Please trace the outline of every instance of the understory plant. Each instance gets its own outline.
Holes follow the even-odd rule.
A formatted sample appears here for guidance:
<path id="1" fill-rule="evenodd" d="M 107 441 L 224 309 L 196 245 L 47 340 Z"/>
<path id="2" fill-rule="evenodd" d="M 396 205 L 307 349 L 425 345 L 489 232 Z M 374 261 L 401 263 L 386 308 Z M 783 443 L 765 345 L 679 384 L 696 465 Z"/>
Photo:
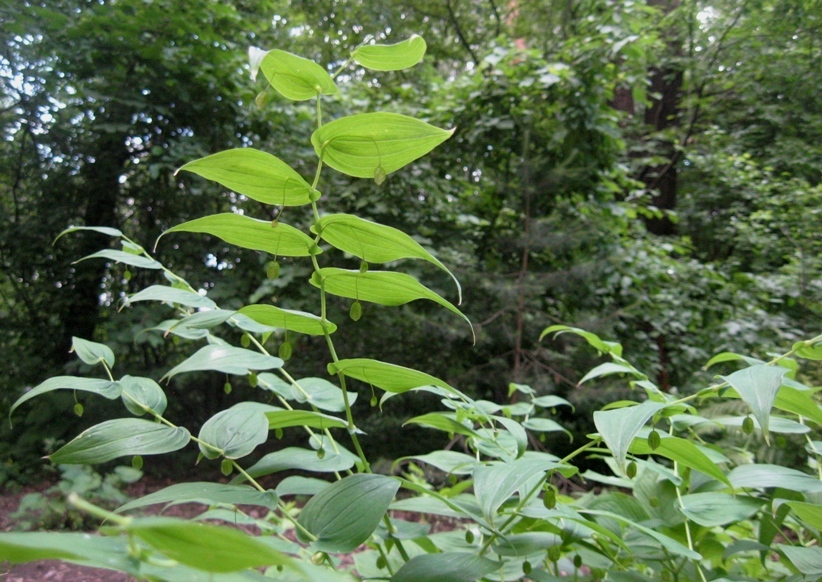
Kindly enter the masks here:
<path id="1" fill-rule="evenodd" d="M 383 182 L 389 175 L 431 151 L 453 133 L 411 117 L 387 112 L 362 113 L 327 121 L 323 115 L 323 99 L 338 92 L 335 80 L 352 63 L 377 71 L 402 70 L 422 60 L 426 42 L 416 36 L 396 45 L 360 45 L 333 76 L 314 62 L 280 50 L 250 52 L 252 72 L 262 71 L 272 90 L 293 101 L 316 100 L 316 128 L 310 140 L 319 162 L 310 182 L 273 154 L 248 148 L 225 151 L 191 162 L 183 168 L 261 203 L 280 207 L 274 222 L 231 213 L 206 216 L 172 227 L 163 236 L 203 232 L 233 245 L 270 254 L 266 277 L 278 277 L 278 257 L 299 258 L 312 267 L 306 285 L 316 289 L 316 312 L 301 312 L 262 303 L 225 310 L 117 229 L 96 226 L 70 227 L 66 232 L 92 230 L 118 239 L 122 250 L 106 249 L 89 256 L 162 273 L 166 280 L 129 296 L 126 303 L 152 301 L 175 306 L 175 316 L 158 326 L 163 335 L 192 343 L 191 355 L 157 381 L 117 371 L 115 353 L 106 345 L 74 337 L 73 349 L 79 359 L 101 371 L 98 377 L 62 376 L 48 379 L 19 398 L 11 411 L 54 389 L 86 392 L 124 403 L 124 416 L 91 427 L 49 456 L 55 464 L 96 464 L 127 457 L 138 470 L 145 457 L 197 446 L 200 457 L 219 461 L 229 483 L 205 481 L 175 484 L 109 511 L 72 492 L 68 504 L 102 521 L 101 536 L 52 532 L 0 534 L 0 559 L 12 563 L 51 558 L 125 572 L 141 580 L 368 580 L 466 582 L 477 580 L 816 580 L 822 573 L 821 443 L 812 436 L 822 423 L 822 412 L 798 368 L 801 360 L 822 360 L 822 335 L 800 343 L 766 360 L 725 352 L 707 364 L 738 367 L 692 395 L 665 392 L 623 357 L 621 345 L 568 326 L 547 327 L 541 339 L 561 333 L 577 334 L 608 360 L 589 372 L 581 382 L 620 374 L 633 390 L 634 398 L 609 404 L 594 414 L 596 429 L 575 451 L 561 459 L 539 445 L 541 433 L 563 431 L 550 412 L 570 403 L 522 384 L 509 385 L 510 402 L 477 401 L 450 383 L 421 371 L 366 357 L 346 357 L 333 338 L 339 324 L 328 318 L 329 295 L 350 299 L 350 320 L 360 319 L 363 302 L 394 306 L 426 298 L 466 321 L 465 334 L 474 332 L 458 306 L 403 272 L 371 267 L 413 258 L 451 272 L 409 234 L 353 215 L 323 213 L 322 174 L 327 167 L 353 177 Z M 433 393 L 443 407 L 405 422 L 449 434 L 455 447 L 397 459 L 391 475 L 373 472 L 351 405 L 362 396 L 379 406 L 389 398 L 409 398 L 413 392 Z M 166 417 L 167 396 L 160 383 L 195 371 L 248 378 L 248 400 L 216 413 L 194 434 L 178 419 Z M 776 433 L 803 437 L 809 466 L 804 470 L 759 462 L 743 448 L 732 452 L 715 445 L 717 435 L 730 431 L 770 441 Z M 287 369 L 296 333 L 323 337 L 325 344 L 327 377 L 295 378 Z M 202 504 L 206 511 L 191 520 L 132 514 L 147 506 L 185 502 Z M 746 413 L 712 418 L 699 413 L 719 401 L 740 401 Z M 312 219 L 305 230 L 289 224 L 287 207 L 309 206 Z M 361 261 L 357 270 L 322 265 L 336 251 Z M 601 459 L 608 472 L 579 472 L 573 461 L 583 456 Z M 277 440 L 286 430 L 304 434 L 305 446 L 279 447 Z M 299 471 L 266 490 L 260 479 L 287 470 Z M 268 452 L 251 465 L 246 458 L 259 447 Z M 432 531 L 431 523 L 448 517 L 445 531 Z"/>

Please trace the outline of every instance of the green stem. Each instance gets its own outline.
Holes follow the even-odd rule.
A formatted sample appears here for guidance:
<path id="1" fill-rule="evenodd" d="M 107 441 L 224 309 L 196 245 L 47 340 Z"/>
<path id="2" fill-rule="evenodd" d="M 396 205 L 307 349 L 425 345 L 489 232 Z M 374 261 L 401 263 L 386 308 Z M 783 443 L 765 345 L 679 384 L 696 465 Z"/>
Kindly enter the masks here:
<path id="1" fill-rule="evenodd" d="M 591 441 L 579 448 L 560 460 L 557 464 L 564 464 L 577 456 L 583 452 L 601 443 L 603 439 L 599 438 L 595 438 L 595 439 Z"/>
<path id="2" fill-rule="evenodd" d="M 111 521 L 119 526 L 126 527 L 130 525 L 134 518 L 121 515 L 108 511 L 93 504 L 83 499 L 76 493 L 72 492 L 67 497 L 67 502 L 78 509 L 96 517 L 104 521 Z"/>

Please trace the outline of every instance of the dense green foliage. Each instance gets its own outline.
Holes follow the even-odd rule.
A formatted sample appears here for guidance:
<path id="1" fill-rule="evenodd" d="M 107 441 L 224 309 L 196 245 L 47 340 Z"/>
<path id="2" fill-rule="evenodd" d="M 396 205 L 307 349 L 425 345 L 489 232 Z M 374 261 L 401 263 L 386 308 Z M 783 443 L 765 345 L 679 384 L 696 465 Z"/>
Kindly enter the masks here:
<path id="1" fill-rule="evenodd" d="M 820 304 L 820 94 L 809 68 L 819 57 L 819 6 L 813 1 L 738 3 L 476 3 L 449 1 L 377 11 L 371 4 L 258 3 L 252 8 L 209 1 L 187 4 L 184 12 L 165 2 L 51 3 L 27 15 L 12 7 L 3 39 L 3 217 L 2 344 L 8 354 L 2 368 L 3 399 L 25 440 L 5 447 L 5 480 L 27 466 L 25 454 L 47 452 L 54 464 L 97 463 L 181 451 L 191 441 L 227 475 L 240 472 L 233 485 L 181 484 L 125 507 L 191 498 L 213 506 L 203 517 L 232 521 L 221 504 L 261 505 L 271 511 L 265 519 L 242 518 L 266 533 L 261 542 L 223 529 L 161 519 L 122 518 L 73 495 L 74 509 L 110 519 L 122 536 L 88 544 L 71 537 L 8 535 L 0 546 L 12 562 L 51 556 L 100 565 L 100 551 L 119 556 L 105 566 L 164 580 L 196 575 L 188 566 L 218 574 L 271 565 L 268 575 L 329 579 L 333 556 L 369 545 L 354 561 L 359 576 L 398 579 L 551 579 L 562 571 L 589 579 L 758 579 L 820 574 L 818 495 L 817 459 Z M 429 535 L 425 525 L 390 518 L 389 509 L 460 518 L 456 532 Z M 334 474 L 336 483 L 291 476 L 269 491 L 259 481 L 286 469 Z M 581 482 L 632 488 L 633 494 L 566 495 Z M 280 47 L 248 52 L 258 90 L 238 76 L 246 44 Z M 395 460 L 401 478 L 370 473 L 380 456 Z M 717 353 L 708 365 L 726 366 L 716 383 L 699 367 Z M 314 496 L 300 511 L 282 499 L 298 493 Z M 158 421 L 122 417 L 122 406 Z M 293 529 L 299 541 L 275 539 Z"/>

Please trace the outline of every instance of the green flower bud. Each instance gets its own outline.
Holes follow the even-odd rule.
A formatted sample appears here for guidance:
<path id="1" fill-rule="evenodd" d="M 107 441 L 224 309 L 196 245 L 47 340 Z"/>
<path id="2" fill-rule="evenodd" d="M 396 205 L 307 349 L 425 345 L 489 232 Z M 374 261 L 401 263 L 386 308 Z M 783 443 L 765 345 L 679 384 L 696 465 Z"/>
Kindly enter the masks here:
<path id="1" fill-rule="evenodd" d="M 652 450 L 656 450 L 660 446 L 661 442 L 661 438 L 659 434 L 656 430 L 652 430 L 648 438 L 648 445 Z"/>
<path id="2" fill-rule="evenodd" d="M 626 469 L 626 474 L 629 479 L 633 479 L 636 476 L 637 472 L 637 466 L 636 462 L 632 461 L 628 464 L 628 465 Z"/>
<path id="3" fill-rule="evenodd" d="M 349 314 L 351 319 L 356 322 L 361 318 L 362 314 L 362 307 L 360 301 L 355 301 L 351 306 Z"/>
<path id="4" fill-rule="evenodd" d="M 221 473 L 226 476 L 229 476 L 233 471 L 233 462 L 229 459 L 224 459 L 221 463 Z"/>
<path id="5" fill-rule="evenodd" d="M 754 433 L 755 425 L 752 417 L 748 416 L 744 420 L 742 424 L 742 429 L 743 433 L 748 434 Z"/>
<path id="6" fill-rule="evenodd" d="M 292 344 L 289 342 L 285 342 L 280 345 L 279 350 L 279 357 L 284 360 L 289 360 L 292 354 L 293 349 L 292 348 Z"/>
<path id="7" fill-rule="evenodd" d="M 143 459 L 140 455 L 136 455 L 132 457 L 132 467 L 137 470 L 141 470 L 143 466 Z"/>
<path id="8" fill-rule="evenodd" d="M 82 404 L 78 402 L 74 406 L 73 410 L 75 414 L 79 417 L 82 417 L 84 410 L 84 408 Z"/>

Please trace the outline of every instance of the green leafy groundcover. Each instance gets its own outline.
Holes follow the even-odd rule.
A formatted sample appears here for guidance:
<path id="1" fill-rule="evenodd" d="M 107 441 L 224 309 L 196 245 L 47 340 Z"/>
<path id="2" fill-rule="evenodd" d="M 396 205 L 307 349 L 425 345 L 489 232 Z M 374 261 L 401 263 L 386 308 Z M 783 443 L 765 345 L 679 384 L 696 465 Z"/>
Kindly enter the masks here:
<path id="1" fill-rule="evenodd" d="M 582 329 L 552 325 L 539 339 L 562 333 L 575 334 L 609 360 L 585 375 L 583 382 L 619 375 L 634 395 L 594 413 L 596 432 L 565 458 L 528 448 L 535 435 L 565 429 L 547 415 L 568 401 L 517 383 L 508 388 L 516 403 L 502 404 L 472 400 L 451 384 L 421 371 L 365 357 L 340 360 L 332 336 L 340 323 L 327 319 L 328 295 L 352 299 L 351 319 L 362 317 L 361 300 L 392 306 L 426 298 L 467 321 L 459 308 L 411 275 L 393 270 L 369 270 L 368 264 L 415 258 L 452 272 L 407 233 L 351 215 L 321 215 L 318 200 L 336 193 L 318 191 L 324 165 L 350 176 L 382 182 L 450 137 L 452 132 L 397 113 L 369 112 L 321 123 L 323 98 L 339 90 L 323 66 L 280 50 L 251 52 L 253 69 L 260 68 L 272 88 L 288 100 L 316 100 L 318 128 L 310 139 L 319 159 L 312 184 L 274 155 L 250 149 L 232 150 L 194 161 L 181 168 L 266 204 L 311 206 L 312 224 L 293 225 L 228 214 L 206 216 L 169 229 L 168 233 L 203 233 L 274 256 L 266 276 L 278 277 L 278 255 L 304 260 L 313 269 L 304 286 L 318 297 L 315 314 L 261 304 L 228 310 L 202 295 L 118 230 L 94 226 L 65 231 L 92 230 L 115 238 L 141 253 L 123 257 L 104 251 L 89 256 L 165 273 L 173 285 L 151 285 L 128 299 L 174 305 L 177 317 L 161 326 L 166 335 L 193 343 L 190 357 L 167 371 L 164 378 L 195 372 L 245 376 L 252 391 L 249 400 L 214 414 L 196 435 L 164 415 L 168 398 L 162 386 L 149 378 L 116 375 L 116 356 L 107 345 L 75 337 L 73 351 L 99 374 L 50 378 L 17 400 L 11 411 L 56 389 L 122 400 L 127 416 L 92 426 L 49 456 L 54 462 L 95 464 L 126 456 L 135 459 L 197 445 L 203 457 L 220 460 L 232 483 L 178 483 L 109 512 L 73 494 L 68 502 L 105 522 L 104 536 L 45 533 L 0 533 L 0 560 L 13 563 L 52 558 L 124 572 L 136 578 L 156 580 L 353 580 L 468 582 L 476 580 L 816 580 L 822 573 L 821 440 L 815 440 L 822 418 L 814 388 L 799 381 L 801 360 L 822 360 L 822 335 L 799 343 L 767 362 L 735 354 L 721 354 L 708 363 L 741 366 L 691 396 L 665 393 L 623 356 L 621 346 Z M 360 443 L 351 407 L 360 389 L 385 398 L 420 391 L 438 394 L 444 410 L 412 418 L 408 423 L 451 434 L 463 448 L 400 459 L 410 467 L 399 476 L 374 474 Z M 701 436 L 705 430 L 735 431 L 770 442 L 775 432 L 805 438 L 809 471 L 779 466 L 723 450 Z M 381 72 L 412 67 L 424 57 L 425 41 L 416 36 L 397 44 L 358 46 L 349 62 Z M 287 372 L 291 334 L 324 335 L 328 378 L 296 378 Z M 262 535 L 254 537 L 228 526 L 130 514 L 143 506 L 185 501 L 211 508 L 200 517 L 258 525 Z M 308 433 L 306 446 L 273 449 L 250 467 L 245 458 L 286 430 Z M 360 270 L 349 271 L 321 265 L 320 241 L 363 260 Z M 700 415 L 706 404 L 734 400 L 749 411 L 744 415 L 716 418 Z M 620 487 L 570 496 L 557 486 L 570 478 Z M 579 473 L 574 461 L 584 455 L 604 459 L 613 474 Z M 276 490 L 265 490 L 258 477 L 292 469 L 319 475 L 286 478 Z M 429 516 L 457 517 L 453 531 L 430 533 Z M 444 487 L 422 479 L 425 467 L 445 473 Z M 232 346 L 220 333 L 231 328 L 243 331 L 241 346 Z M 241 508 L 250 505 L 268 509 L 266 516 L 255 519 Z M 405 521 L 394 516 L 397 510 L 419 514 L 419 521 Z M 340 554 L 356 552 L 352 566 L 340 567 Z M 310 498 L 301 509 L 289 499 L 299 494 Z"/>

